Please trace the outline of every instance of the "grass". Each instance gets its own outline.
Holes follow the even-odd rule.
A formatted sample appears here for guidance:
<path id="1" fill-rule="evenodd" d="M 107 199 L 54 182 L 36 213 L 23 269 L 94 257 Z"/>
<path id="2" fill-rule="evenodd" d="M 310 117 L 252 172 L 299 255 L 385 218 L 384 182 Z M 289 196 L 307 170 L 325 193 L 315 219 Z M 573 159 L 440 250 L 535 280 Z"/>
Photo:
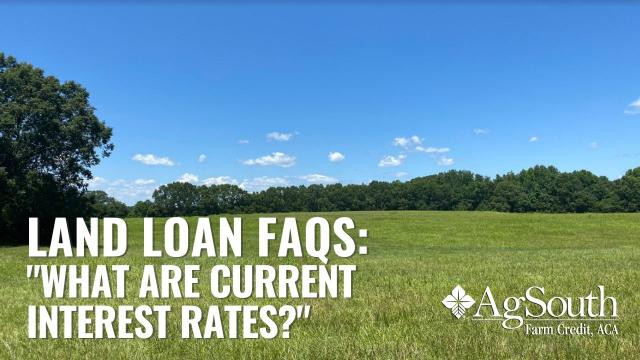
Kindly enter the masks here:
<path id="1" fill-rule="evenodd" d="M 62 358 L 102 359 L 107 358 L 147 359 L 164 358 L 288 358 L 292 359 L 361 358 L 536 358 L 540 357 L 577 358 L 636 358 L 640 352 L 640 214 L 510 214 L 471 212 L 361 212 L 321 214 L 329 218 L 347 215 L 354 219 L 358 228 L 368 228 L 369 238 L 357 242 L 368 246 L 368 255 L 338 260 L 332 258 L 330 263 L 355 263 L 359 267 L 354 278 L 352 299 L 290 300 L 291 304 L 312 304 L 312 316 L 308 319 L 295 322 L 290 339 L 256 340 L 180 339 L 179 305 L 196 304 L 204 308 L 211 304 L 258 304 L 281 303 L 276 300 L 212 300 L 203 290 L 201 299 L 143 300 L 135 296 L 141 271 L 132 270 L 145 264 L 200 264 L 203 270 L 217 263 L 233 263 L 233 259 L 208 258 L 190 259 L 146 259 L 142 257 L 142 219 L 128 219 L 129 251 L 125 257 L 114 259 L 95 258 L 42 260 L 27 258 L 27 246 L 0 248 L 0 341 L 0 358 L 19 359 Z M 170 304 L 175 308 L 169 318 L 169 339 L 129 340 L 27 339 L 27 304 L 119 304 L 117 300 L 43 300 L 38 282 L 26 278 L 26 265 L 42 263 L 130 264 L 133 268 L 128 277 L 127 304 Z M 618 298 L 618 336 L 526 336 L 522 330 L 506 331 L 496 322 L 476 322 L 466 318 L 457 321 L 440 302 L 458 283 L 478 301 L 487 285 L 495 295 L 520 295 L 530 286 L 543 286 L 551 295 L 583 296 L 601 284 L 606 286 L 607 294 Z M 244 220 L 244 242 L 242 263 L 278 263 L 276 259 L 257 258 L 257 215 L 245 215 Z M 289 264 L 318 263 L 311 259 L 286 259 Z M 300 221 L 317 214 L 294 214 Z M 205 275 L 200 283 L 208 283 Z"/>

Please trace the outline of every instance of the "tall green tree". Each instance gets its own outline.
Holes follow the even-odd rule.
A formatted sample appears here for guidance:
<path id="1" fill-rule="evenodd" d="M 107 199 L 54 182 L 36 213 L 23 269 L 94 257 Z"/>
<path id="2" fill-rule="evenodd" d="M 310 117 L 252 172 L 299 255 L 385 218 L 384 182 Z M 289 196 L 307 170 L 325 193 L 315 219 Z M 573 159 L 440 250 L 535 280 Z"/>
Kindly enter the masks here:
<path id="1" fill-rule="evenodd" d="M 201 206 L 201 201 L 202 195 L 197 186 L 190 183 L 180 182 L 175 182 L 169 184 L 163 185 L 154 191 L 152 196 L 159 215 L 164 216 L 181 216 L 202 215 L 205 213 Z"/>
<path id="2" fill-rule="evenodd" d="M 91 167 L 97 165 L 102 158 L 110 155 L 114 145 L 110 142 L 112 130 L 95 115 L 95 110 L 89 101 L 89 93 L 78 83 L 71 81 L 61 83 L 55 76 L 45 75 L 43 70 L 0 53 L 0 233 L 2 242 L 26 242 L 27 217 L 39 217 L 44 228 L 55 217 L 72 217 L 86 215 L 87 207 L 86 200 L 82 195 L 86 188 L 85 182 L 92 177 Z"/>
<path id="3" fill-rule="evenodd" d="M 640 167 L 627 171 L 625 175 L 616 182 L 618 195 L 621 200 L 622 207 L 625 211 L 634 212 L 640 211 Z"/>
<path id="4" fill-rule="evenodd" d="M 88 201 L 89 210 L 87 214 L 89 216 L 102 218 L 105 217 L 126 217 L 129 213 L 129 209 L 126 204 L 123 203 L 110 196 L 104 191 L 99 190 L 97 191 L 87 191 L 85 196 Z"/>

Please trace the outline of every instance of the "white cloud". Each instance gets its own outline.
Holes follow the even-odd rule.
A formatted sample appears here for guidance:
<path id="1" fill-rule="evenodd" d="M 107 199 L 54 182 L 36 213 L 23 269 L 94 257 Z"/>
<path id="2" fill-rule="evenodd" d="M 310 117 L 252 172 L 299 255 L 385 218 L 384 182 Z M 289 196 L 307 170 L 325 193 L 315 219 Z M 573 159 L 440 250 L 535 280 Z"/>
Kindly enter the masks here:
<path id="1" fill-rule="evenodd" d="M 96 187 L 106 183 L 107 181 L 107 179 L 97 176 L 87 180 L 85 182 L 87 185 L 89 189 L 96 188 Z"/>
<path id="2" fill-rule="evenodd" d="M 490 130 L 485 128 L 477 128 L 473 130 L 473 133 L 477 135 L 484 135 L 490 133 Z"/>
<path id="3" fill-rule="evenodd" d="M 408 137 L 396 137 L 393 141 L 393 145 L 401 147 L 407 150 L 412 151 L 421 152 L 431 154 L 439 154 L 451 152 L 449 147 L 445 147 L 423 146 L 423 139 L 416 135 Z M 381 160 L 378 166 L 397 166 L 401 164 L 404 158 L 388 156 Z"/>
<path id="4" fill-rule="evenodd" d="M 199 179 L 197 175 L 189 173 L 184 173 L 175 181 L 179 182 L 192 183 L 197 183 Z"/>
<path id="5" fill-rule="evenodd" d="M 165 157 L 160 157 L 153 154 L 135 154 L 132 158 L 132 160 L 140 162 L 147 165 L 175 166 L 175 162 L 170 159 L 171 158 Z"/>
<path id="6" fill-rule="evenodd" d="M 599 143 L 594 141 L 589 143 L 589 148 L 594 149 L 600 148 L 599 147 Z"/>
<path id="7" fill-rule="evenodd" d="M 137 185 L 148 185 L 156 183 L 154 179 L 136 179 L 135 181 L 134 179 L 134 184 Z"/>
<path id="8" fill-rule="evenodd" d="M 393 167 L 398 166 L 402 164 L 406 158 L 406 155 L 402 154 L 401 154 L 396 157 L 397 156 L 391 156 L 391 155 L 383 157 L 379 162 L 378 165 L 380 167 Z"/>
<path id="9" fill-rule="evenodd" d="M 535 142 L 539 141 L 539 138 L 536 136 L 532 136 L 531 138 L 530 136 L 529 142 Z"/>
<path id="10" fill-rule="evenodd" d="M 218 177 L 210 177 L 202 180 L 200 183 L 207 186 L 216 185 L 223 185 L 225 184 L 238 185 L 238 181 L 228 176 L 220 176 Z"/>
<path id="11" fill-rule="evenodd" d="M 448 158 L 443 156 L 443 157 L 440 158 L 437 163 L 441 166 L 450 166 L 454 164 L 454 160 L 452 158 Z"/>
<path id="12" fill-rule="evenodd" d="M 128 181 L 123 179 L 117 179 L 119 180 L 112 181 L 110 184 L 110 185 L 119 186 L 124 185 L 128 183 Z"/>
<path id="13" fill-rule="evenodd" d="M 417 135 L 414 135 L 410 137 L 396 137 L 393 141 L 393 145 L 395 146 L 399 146 L 404 148 L 408 148 L 413 145 L 419 145 L 423 142 L 422 141 Z"/>
<path id="14" fill-rule="evenodd" d="M 321 184 L 328 184 L 337 183 L 338 179 L 331 177 L 319 174 L 311 174 L 307 175 L 301 176 L 299 178 L 304 180 L 308 182 L 308 183 Z"/>
<path id="15" fill-rule="evenodd" d="M 247 165 L 253 165 L 268 166 L 273 165 L 283 167 L 290 167 L 296 164 L 295 163 L 296 157 L 280 152 L 275 152 L 270 155 L 266 155 L 255 159 L 249 159 L 242 162 Z"/>
<path id="16" fill-rule="evenodd" d="M 342 153 L 338 152 L 330 152 L 328 156 L 330 162 L 339 162 L 344 160 L 345 158 L 345 157 Z"/>
<path id="17" fill-rule="evenodd" d="M 95 177 L 95 178 L 87 182 L 89 190 L 100 190 L 104 191 L 111 196 L 130 205 L 139 200 L 150 198 L 156 188 L 154 179 L 143 179 L 127 180 L 123 179 L 111 180 L 99 177 Z"/>
<path id="18" fill-rule="evenodd" d="M 273 140 L 276 141 L 285 142 L 290 140 L 293 136 L 293 134 L 291 133 L 269 132 L 266 136 L 266 137 L 269 141 Z"/>
<path id="19" fill-rule="evenodd" d="M 638 99 L 629 104 L 625 110 L 624 113 L 628 115 L 636 115 L 640 114 L 640 98 L 638 98 Z"/>
<path id="20" fill-rule="evenodd" d="M 275 187 L 288 186 L 289 184 L 288 180 L 284 178 L 280 177 L 272 177 L 262 176 L 250 180 L 248 179 L 243 180 L 239 187 L 246 190 L 246 191 L 253 192 L 264 190 L 270 187 Z"/>
<path id="21" fill-rule="evenodd" d="M 406 172 L 400 171 L 402 172 L 397 172 L 395 175 L 396 178 L 402 178 L 407 176 L 409 174 Z"/>
<path id="22" fill-rule="evenodd" d="M 197 159 L 199 163 L 200 163 L 204 162 L 207 158 L 208 157 L 204 154 L 200 154 Z"/>
<path id="23" fill-rule="evenodd" d="M 416 151 L 428 153 L 446 153 L 450 151 L 450 148 L 446 147 L 440 147 L 442 148 L 434 147 L 427 147 L 417 146 L 415 149 Z"/>
<path id="24" fill-rule="evenodd" d="M 184 182 L 191 183 L 195 185 L 204 185 L 208 186 L 217 185 L 230 184 L 235 185 L 239 185 L 239 181 L 229 176 L 210 177 L 200 180 L 199 176 L 191 173 L 185 173 L 179 177 L 176 181 L 179 182 Z"/>
<path id="25" fill-rule="evenodd" d="M 242 145 L 249 144 L 249 140 L 245 139 L 239 139 L 237 142 L 237 143 Z"/>

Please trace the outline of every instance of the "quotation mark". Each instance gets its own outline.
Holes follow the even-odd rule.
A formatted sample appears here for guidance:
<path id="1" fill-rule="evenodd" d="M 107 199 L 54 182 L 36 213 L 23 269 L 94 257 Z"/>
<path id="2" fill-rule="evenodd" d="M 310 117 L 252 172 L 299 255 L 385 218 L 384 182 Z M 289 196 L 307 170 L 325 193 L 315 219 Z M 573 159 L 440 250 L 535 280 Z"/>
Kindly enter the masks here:
<path id="1" fill-rule="evenodd" d="M 41 267 L 42 269 L 43 265 L 27 265 L 27 277 L 30 278 L 38 278 L 41 272 Z"/>

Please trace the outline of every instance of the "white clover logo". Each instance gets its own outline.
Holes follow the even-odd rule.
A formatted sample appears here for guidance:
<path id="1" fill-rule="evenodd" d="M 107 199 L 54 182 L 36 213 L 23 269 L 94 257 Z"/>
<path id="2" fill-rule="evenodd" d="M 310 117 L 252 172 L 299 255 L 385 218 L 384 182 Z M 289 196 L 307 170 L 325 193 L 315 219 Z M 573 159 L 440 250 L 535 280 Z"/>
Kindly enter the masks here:
<path id="1" fill-rule="evenodd" d="M 446 296 L 442 302 L 444 306 L 451 310 L 452 314 L 458 318 L 458 319 L 464 315 L 467 309 L 468 309 L 475 304 L 475 300 L 470 296 L 466 294 L 464 289 L 458 284 L 452 291 L 450 295 Z"/>

